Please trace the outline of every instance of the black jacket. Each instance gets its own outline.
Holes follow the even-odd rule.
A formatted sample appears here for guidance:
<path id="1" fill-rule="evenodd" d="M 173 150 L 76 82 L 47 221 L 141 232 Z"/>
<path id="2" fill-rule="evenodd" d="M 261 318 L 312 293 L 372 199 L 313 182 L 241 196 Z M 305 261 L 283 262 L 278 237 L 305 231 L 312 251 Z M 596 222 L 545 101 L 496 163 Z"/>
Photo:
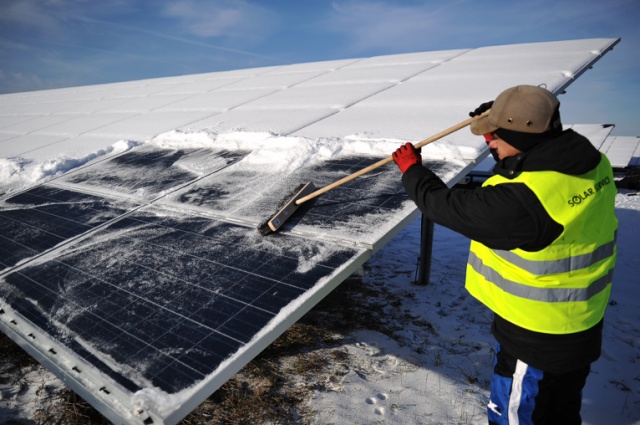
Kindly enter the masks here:
<path id="1" fill-rule="evenodd" d="M 449 189 L 441 179 L 428 169 L 420 165 L 414 165 L 405 172 L 402 179 L 405 190 L 421 211 L 432 221 L 458 232 L 491 248 L 508 250 L 518 248 L 529 251 L 537 251 L 547 246 L 561 234 L 563 227 L 549 216 L 536 196 L 525 184 L 519 183 L 482 187 L 471 190 L 465 189 Z M 586 366 L 597 359 L 600 355 L 602 322 L 590 330 L 568 335 L 553 335 L 537 333 L 518 327 L 496 315 L 491 331 L 504 349 L 531 366 L 553 373 L 560 373 Z M 600 160 L 600 153 L 586 138 L 571 130 L 565 130 L 555 138 L 542 142 L 529 151 L 497 162 L 493 172 L 508 178 L 514 178 L 521 171 L 555 171 L 572 175 L 584 174 L 597 166 Z"/>

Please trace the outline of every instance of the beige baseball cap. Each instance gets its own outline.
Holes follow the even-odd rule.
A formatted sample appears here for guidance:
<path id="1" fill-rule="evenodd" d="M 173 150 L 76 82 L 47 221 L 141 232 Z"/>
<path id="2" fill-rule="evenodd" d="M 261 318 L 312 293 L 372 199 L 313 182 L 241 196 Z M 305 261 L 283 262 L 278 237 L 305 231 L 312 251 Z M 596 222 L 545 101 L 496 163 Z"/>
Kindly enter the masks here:
<path id="1" fill-rule="evenodd" d="M 554 94 L 541 87 L 526 85 L 519 85 L 503 91 L 495 100 L 488 115 L 473 122 L 470 127 L 472 133 L 476 135 L 482 135 L 496 132 L 499 128 L 512 132 L 532 134 L 541 134 L 561 126 L 558 112 L 559 102 Z"/>

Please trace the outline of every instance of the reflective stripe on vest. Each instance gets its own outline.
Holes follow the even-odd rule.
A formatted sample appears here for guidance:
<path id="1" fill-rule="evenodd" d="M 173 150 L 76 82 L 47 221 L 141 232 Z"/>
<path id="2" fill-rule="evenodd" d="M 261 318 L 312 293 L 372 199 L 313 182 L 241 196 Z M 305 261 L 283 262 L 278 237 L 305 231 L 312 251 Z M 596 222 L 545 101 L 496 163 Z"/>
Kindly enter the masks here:
<path id="1" fill-rule="evenodd" d="M 539 275 L 566 273 L 586 268 L 600 261 L 612 256 L 615 252 L 616 244 L 615 236 L 614 240 L 599 247 L 594 252 L 556 260 L 540 261 L 533 261 L 525 259 L 517 255 L 510 251 L 500 250 L 492 250 L 496 255 L 532 274 Z"/>
<path id="2" fill-rule="evenodd" d="M 469 256 L 469 265 L 478 273 L 482 275 L 489 281 L 504 291 L 512 295 L 525 299 L 551 303 L 558 302 L 587 301 L 600 292 L 612 281 L 613 275 L 613 268 L 604 276 L 591 283 L 591 285 L 585 288 L 547 288 L 527 286 L 521 284 L 504 278 L 499 274 L 489 267 L 485 266 L 475 253 L 471 252 Z"/>
<path id="3" fill-rule="evenodd" d="M 494 250 L 476 241 L 472 241 L 467 268 L 466 287 L 471 294 L 501 317 L 521 327 L 534 331 L 553 334 L 573 333 L 590 328 L 601 320 L 609 298 L 616 256 L 615 236 L 617 225 L 614 209 L 616 190 L 610 164 L 606 156 L 601 155 L 602 160 L 595 169 L 581 176 L 570 176 L 550 171 L 524 172 L 511 181 L 497 175 L 488 179 L 484 186 L 501 184 L 524 183 L 532 190 L 552 219 L 563 226 L 563 233 L 548 246 L 537 252 L 520 250 Z"/>

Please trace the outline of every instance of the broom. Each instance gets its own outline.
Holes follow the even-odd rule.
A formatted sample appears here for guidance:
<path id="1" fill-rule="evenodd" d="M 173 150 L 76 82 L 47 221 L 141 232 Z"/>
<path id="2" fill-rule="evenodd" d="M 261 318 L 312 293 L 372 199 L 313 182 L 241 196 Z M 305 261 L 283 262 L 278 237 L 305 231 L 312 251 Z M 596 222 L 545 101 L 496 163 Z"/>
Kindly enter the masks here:
<path id="1" fill-rule="evenodd" d="M 393 161 L 393 157 L 389 156 L 373 164 L 320 189 L 316 190 L 312 182 L 300 185 L 280 202 L 276 209 L 276 213 L 272 217 L 265 220 L 258 225 L 257 229 L 263 235 L 267 235 L 277 231 L 293 214 L 297 210 L 301 204 L 367 173 Z M 491 110 L 487 110 L 483 114 L 475 116 L 459 123 L 414 145 L 417 150 L 422 147 L 469 125 L 476 120 L 487 115 Z"/>

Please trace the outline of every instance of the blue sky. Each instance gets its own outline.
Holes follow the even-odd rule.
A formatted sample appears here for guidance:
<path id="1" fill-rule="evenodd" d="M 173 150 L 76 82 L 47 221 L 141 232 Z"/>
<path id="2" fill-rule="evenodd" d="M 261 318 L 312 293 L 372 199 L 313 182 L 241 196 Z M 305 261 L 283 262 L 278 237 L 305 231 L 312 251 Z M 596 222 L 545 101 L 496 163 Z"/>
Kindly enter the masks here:
<path id="1" fill-rule="evenodd" d="M 567 123 L 616 123 L 615 135 L 640 136 L 640 2 L 636 0 L 610 0 L 606 2 L 587 2 L 583 0 L 497 1 L 459 0 L 442 1 L 291 0 L 251 1 L 201 0 L 0 0 L 0 93 L 6 93 L 257 67 L 378 55 L 584 38 L 623 38 L 619 45 L 572 85 L 561 98 L 563 121 Z"/>

